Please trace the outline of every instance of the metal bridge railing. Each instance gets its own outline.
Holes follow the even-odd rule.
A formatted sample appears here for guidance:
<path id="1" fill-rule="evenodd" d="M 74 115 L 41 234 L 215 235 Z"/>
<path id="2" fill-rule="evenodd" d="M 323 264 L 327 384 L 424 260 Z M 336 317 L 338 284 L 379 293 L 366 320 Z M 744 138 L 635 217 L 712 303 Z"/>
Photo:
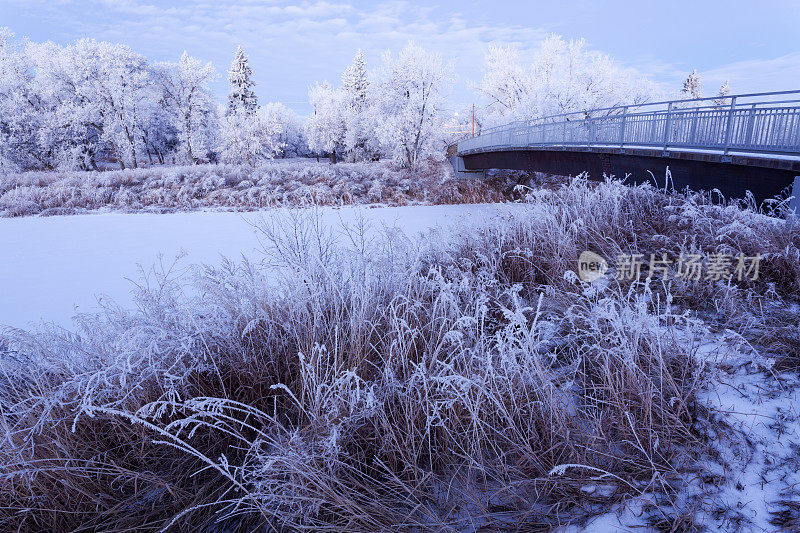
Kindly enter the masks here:
<path id="1" fill-rule="evenodd" d="M 458 154 L 463 155 L 473 152 L 497 149 L 554 146 L 591 148 L 595 146 L 663 148 L 665 152 L 670 148 L 708 150 L 727 154 L 732 151 L 750 153 L 800 155 L 800 90 L 777 92 L 748 94 L 690 100 L 680 100 L 589 110 L 512 123 L 485 131 L 475 137 L 458 142 Z"/>

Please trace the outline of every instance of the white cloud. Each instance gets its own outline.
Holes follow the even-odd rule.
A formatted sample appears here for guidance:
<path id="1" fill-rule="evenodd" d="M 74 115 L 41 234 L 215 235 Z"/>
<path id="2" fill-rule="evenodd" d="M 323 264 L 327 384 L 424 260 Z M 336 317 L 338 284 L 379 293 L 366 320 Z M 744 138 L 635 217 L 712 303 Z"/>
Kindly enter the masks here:
<path id="1" fill-rule="evenodd" d="M 730 80 L 731 92 L 736 93 L 765 92 L 772 91 L 800 89 L 800 52 L 794 52 L 770 59 L 755 59 L 739 61 L 701 72 L 701 78 L 704 82 L 704 89 L 707 94 L 713 94 L 724 81 Z"/>
<path id="2" fill-rule="evenodd" d="M 148 56 L 158 60 L 177 59 L 183 50 L 204 60 L 211 60 L 221 73 L 227 68 L 237 45 L 241 44 L 250 56 L 257 83 L 257 92 L 262 101 L 282 100 L 302 113 L 307 112 L 307 88 L 317 80 L 337 81 L 358 47 L 365 51 L 368 63 L 375 65 L 384 49 L 396 50 L 410 40 L 439 53 L 453 64 L 457 77 L 451 98 L 457 108 L 475 99 L 467 82 L 480 80 L 484 52 L 490 43 L 513 44 L 524 50 L 535 49 L 554 26 L 535 27 L 509 15 L 499 20 L 459 11 L 460 5 L 449 8 L 398 0 L 367 2 L 363 0 L 308 0 L 278 1 L 238 0 L 161 2 L 156 0 L 6 0 L 39 24 L 33 29 L 42 35 L 29 35 L 35 40 L 55 39 L 64 42 L 87 36 L 126 43 Z M 796 84 L 800 70 L 800 53 L 792 53 L 775 59 L 742 61 L 702 71 L 707 93 L 713 93 L 725 79 L 730 79 L 733 92 L 768 90 Z M 667 58 L 660 59 L 643 48 L 632 47 L 623 59 L 623 64 L 660 82 L 669 90 L 676 90 L 690 69 Z M 225 77 L 221 76 L 214 88 L 221 97 L 227 92 Z M 592 12 L 590 2 L 584 11 L 600 18 L 604 10 Z M 480 12 L 490 13 L 493 8 L 480 6 Z M 9 21 L 12 31 L 26 35 Z"/>
<path id="3" fill-rule="evenodd" d="M 441 12 L 434 7 L 398 0 L 356 6 L 345 2 L 317 1 L 268 3 L 236 0 L 160 5 L 151 1 L 131 0 L 73 0 L 68 7 L 38 1 L 36 9 L 58 17 L 63 27 L 78 36 L 90 35 L 99 39 L 123 41 L 149 56 L 164 59 L 176 58 L 183 49 L 201 58 L 212 60 L 219 70 L 224 70 L 236 45 L 242 44 L 250 56 L 263 100 L 305 101 L 307 87 L 318 79 L 337 80 L 357 48 L 362 48 L 374 64 L 383 50 L 401 48 L 409 39 L 440 53 L 447 59 L 452 58 L 461 82 L 453 98 L 463 101 L 471 99 L 465 80 L 479 78 L 483 55 L 488 42 L 515 42 L 524 47 L 536 46 L 547 32 L 521 25 L 489 24 L 469 21 L 457 12 Z M 218 82 L 218 92 L 224 92 L 224 79 Z"/>

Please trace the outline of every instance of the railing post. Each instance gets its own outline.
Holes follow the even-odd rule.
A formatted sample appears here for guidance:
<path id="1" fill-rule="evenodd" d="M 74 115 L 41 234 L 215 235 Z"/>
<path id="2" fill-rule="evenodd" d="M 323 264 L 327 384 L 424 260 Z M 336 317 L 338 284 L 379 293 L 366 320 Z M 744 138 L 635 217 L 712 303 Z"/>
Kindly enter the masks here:
<path id="1" fill-rule="evenodd" d="M 656 141 L 656 134 L 657 114 L 651 113 L 649 116 L 645 115 L 644 120 L 648 126 L 647 127 L 647 142 L 652 145 L 655 145 Z"/>
<path id="2" fill-rule="evenodd" d="M 792 141 L 790 138 L 790 143 L 792 142 L 795 144 L 790 144 L 793 148 L 797 148 L 800 152 L 800 113 L 796 109 L 792 114 L 796 116 L 798 120 L 796 122 L 794 139 Z"/>
<path id="3" fill-rule="evenodd" d="M 756 107 L 757 103 L 752 103 L 750 111 L 748 117 L 748 121 L 746 130 L 746 134 L 744 142 L 747 145 L 755 144 L 752 141 L 752 137 L 754 126 L 754 120 Z"/>
<path id="4" fill-rule="evenodd" d="M 626 119 L 628 110 L 627 106 L 623 108 L 623 112 L 621 120 L 619 139 L 620 148 L 624 145 L 625 133 Z"/>
<path id="5" fill-rule="evenodd" d="M 695 144 L 697 124 L 698 122 L 700 109 L 699 108 L 694 111 L 692 123 L 689 138 L 689 144 L 693 145 Z"/>
<path id="6" fill-rule="evenodd" d="M 728 154 L 730 146 L 730 139 L 732 130 L 733 122 L 733 116 L 735 108 L 736 97 L 734 96 L 731 100 L 730 108 L 728 113 L 728 117 L 726 131 L 723 145 L 724 147 L 724 155 Z"/>
<path id="7" fill-rule="evenodd" d="M 664 144 L 663 150 L 665 155 L 666 155 L 671 133 L 671 127 L 672 111 L 673 103 L 669 102 L 667 110 L 667 114 L 665 123 Z"/>

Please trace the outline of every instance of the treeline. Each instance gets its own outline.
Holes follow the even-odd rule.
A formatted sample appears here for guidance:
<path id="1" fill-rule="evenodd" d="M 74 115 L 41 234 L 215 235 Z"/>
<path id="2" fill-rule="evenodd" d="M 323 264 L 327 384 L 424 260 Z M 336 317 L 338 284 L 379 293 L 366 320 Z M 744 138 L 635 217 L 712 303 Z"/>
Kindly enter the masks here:
<path id="1" fill-rule="evenodd" d="M 387 51 L 382 57 L 381 64 L 375 72 L 368 73 L 361 51 L 357 53 L 352 63 L 343 73 L 341 86 L 337 88 L 326 82 L 314 86 L 308 94 L 314 110 L 306 125 L 308 144 L 311 149 L 330 153 L 333 160 L 340 153 L 353 161 L 374 159 L 381 156 L 390 157 L 413 169 L 423 157 L 444 154 L 446 124 L 452 116 L 447 113 L 444 96 L 450 82 L 452 69 L 443 63 L 442 58 L 410 43 L 396 57 Z"/>
<path id="2" fill-rule="evenodd" d="M 227 75 L 231 87 L 226 105 L 219 105 L 209 86 L 219 76 L 212 65 L 184 53 L 177 62 L 153 62 L 124 45 L 85 39 L 63 46 L 52 43 L 13 42 L 9 30 L 0 28 L 0 171 L 49 170 L 94 170 L 112 163 L 124 169 L 146 164 L 193 164 L 212 161 L 255 166 L 261 161 L 278 157 L 318 154 L 336 160 L 361 161 L 391 158 L 412 169 L 427 157 L 442 158 L 446 144 L 471 129 L 472 111 L 449 108 L 445 99 L 453 79 L 451 67 L 439 56 L 410 43 L 396 55 L 386 52 L 375 69 L 369 70 L 360 50 L 342 75 L 340 84 L 317 83 L 309 90 L 310 116 L 305 120 L 278 102 L 260 105 L 246 53 L 239 47 Z M 476 85 L 476 98 L 480 103 L 474 116 L 475 130 L 511 121 L 596 108 L 642 103 L 665 96 L 651 82 L 617 64 L 611 57 L 588 49 L 582 40 L 568 41 L 553 35 L 526 56 L 512 47 L 492 47 L 486 54 L 482 81 Z M 682 97 L 693 98 L 700 94 L 699 78 L 694 72 L 685 83 Z M 727 93 L 727 84 L 719 91 L 721 96 Z"/>
<path id="3" fill-rule="evenodd" d="M 342 87 L 335 89 L 328 83 L 319 84 L 308 92 L 314 111 L 306 123 L 280 103 L 258 104 L 246 55 L 240 47 L 227 74 L 231 87 L 227 108 L 217 104 L 209 84 L 218 77 L 214 67 L 185 53 L 175 62 L 152 62 L 126 45 L 83 39 L 64 47 L 53 43 L 11 42 L 12 34 L 5 28 L 0 31 L 0 169 L 7 172 L 33 169 L 95 170 L 112 161 L 121 168 L 135 168 L 141 164 L 221 162 L 255 165 L 261 160 L 290 155 L 329 154 L 332 160 L 347 158 L 352 161 L 394 157 L 408 167 L 415 167 L 421 158 L 442 151 L 444 108 L 442 95 L 447 71 L 440 58 L 410 43 L 396 58 L 386 55 L 375 84 L 371 87 L 361 53 L 343 77 Z"/>
<path id="4" fill-rule="evenodd" d="M 12 44 L 8 30 L 0 30 L 0 167 L 5 170 L 52 169 L 99 169 L 103 162 L 114 161 L 122 168 L 136 167 L 143 161 L 153 164 L 215 162 L 223 156 L 224 123 L 223 117 L 208 86 L 217 75 L 214 67 L 184 53 L 177 62 L 151 62 L 128 46 L 86 39 L 62 47 L 51 42 Z M 280 104 L 269 104 L 259 110 L 268 122 L 281 125 L 271 132 L 272 155 L 292 155 L 305 149 L 298 139 L 302 124 L 297 116 Z"/>

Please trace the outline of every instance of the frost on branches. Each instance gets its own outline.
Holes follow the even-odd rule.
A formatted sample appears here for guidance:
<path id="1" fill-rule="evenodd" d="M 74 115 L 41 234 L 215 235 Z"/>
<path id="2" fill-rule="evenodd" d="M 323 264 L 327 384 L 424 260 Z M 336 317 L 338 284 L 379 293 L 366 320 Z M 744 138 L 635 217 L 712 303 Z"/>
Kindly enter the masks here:
<path id="1" fill-rule="evenodd" d="M 618 65 L 610 56 L 588 49 L 584 40 L 565 41 L 561 36 L 551 35 L 542 44 L 539 50 L 529 58 L 524 58 L 518 50 L 512 47 L 497 46 L 490 48 L 485 57 L 484 76 L 479 88 L 480 92 L 488 101 L 485 120 L 488 126 L 498 125 L 512 121 L 544 117 L 552 115 L 625 105 L 632 105 L 650 101 L 657 95 L 653 84 Z"/>
<path id="2" fill-rule="evenodd" d="M 279 157 L 298 157 L 307 155 L 308 151 L 303 129 L 303 124 L 301 118 L 292 110 L 287 108 L 282 103 L 272 102 L 266 104 L 261 108 L 266 120 L 277 123 L 280 127 L 276 133 L 275 139 Z"/>
<path id="3" fill-rule="evenodd" d="M 233 164 L 245 164 L 253 167 L 261 161 L 272 159 L 284 150 L 286 145 L 281 136 L 284 129 L 281 120 L 288 118 L 285 112 L 271 103 L 268 110 L 258 106 L 257 98 L 252 89 L 255 85 L 251 78 L 253 73 L 240 45 L 228 74 L 228 79 L 231 85 L 226 115 L 221 124 L 221 137 L 220 154 L 223 162 Z"/>
<path id="4" fill-rule="evenodd" d="M 178 131 L 178 142 L 181 159 L 190 163 L 195 163 L 212 158 L 212 151 L 216 143 L 217 131 L 216 127 L 217 113 L 208 85 L 217 75 L 211 63 L 203 63 L 184 52 L 178 63 L 162 63 L 157 70 L 155 80 L 162 92 L 161 99 L 172 118 Z"/>
<path id="5" fill-rule="evenodd" d="M 680 97 L 686 99 L 697 99 L 702 97 L 702 86 L 699 75 L 698 75 L 696 70 L 693 70 L 684 82 Z"/>
<path id="6" fill-rule="evenodd" d="M 253 90 L 252 71 L 240 47 L 228 74 L 232 86 L 225 115 L 218 108 L 209 85 L 217 76 L 214 67 L 184 53 L 178 62 L 153 63 L 124 45 L 85 39 L 63 47 L 52 43 L 14 43 L 8 29 L 0 29 L 0 172 L 5 174 L 28 170 L 101 170 L 111 161 L 122 169 L 139 167 L 144 161 L 150 165 L 213 162 L 220 157 L 231 162 L 254 164 L 259 160 L 277 155 L 305 155 L 307 151 L 299 118 L 280 104 L 271 104 L 260 110 Z"/>
<path id="7" fill-rule="evenodd" d="M 350 66 L 343 72 L 341 88 L 335 88 L 327 82 L 318 84 L 309 91 L 310 102 L 314 110 L 306 125 L 309 149 L 328 154 L 333 163 L 342 156 L 352 161 L 377 159 L 381 155 L 391 157 L 407 168 L 416 168 L 422 159 L 432 156 L 442 157 L 444 150 L 444 92 L 449 80 L 449 68 L 444 66 L 440 56 L 428 53 L 411 42 L 394 58 L 388 51 L 383 57 L 374 82 L 370 83 L 363 55 L 359 50 Z"/>
<path id="8" fill-rule="evenodd" d="M 359 49 L 352 63 L 342 74 L 342 84 L 340 88 L 335 88 L 327 82 L 318 84 L 309 91 L 309 100 L 314 110 L 306 125 L 306 132 L 310 150 L 327 154 L 333 164 L 338 158 L 345 158 L 352 162 L 376 159 L 380 153 L 380 147 L 376 136 L 374 110 L 374 96 L 371 92 L 366 65 L 362 52 Z"/>
<path id="9" fill-rule="evenodd" d="M 257 97 L 252 90 L 256 83 L 252 81 L 252 70 L 248 64 L 248 59 L 240 45 L 237 49 L 234 60 L 228 73 L 228 78 L 231 88 L 228 98 L 228 103 L 227 114 L 229 115 L 238 113 L 253 114 L 257 111 L 258 107 Z"/>
<path id="10" fill-rule="evenodd" d="M 379 74 L 379 88 L 377 92 L 378 136 L 387 153 L 408 168 L 415 168 L 423 157 L 434 156 L 442 157 L 444 153 L 444 94 L 450 80 L 450 68 L 443 65 L 441 56 L 427 52 L 410 42 L 395 59 L 389 52 L 384 54 L 382 67 Z"/>
<path id="11" fill-rule="evenodd" d="M 284 144 L 281 140 L 282 125 L 274 113 L 268 113 L 262 108 L 252 114 L 244 113 L 235 113 L 225 117 L 222 123 L 222 137 L 221 154 L 223 162 L 233 164 L 245 164 L 253 167 L 261 161 L 272 159 L 283 150 Z"/>
<path id="12" fill-rule="evenodd" d="M 0 28 L 0 173 L 14 172 L 31 166 L 44 157 L 32 130 L 26 129 L 27 125 L 32 125 L 38 117 L 36 102 L 30 96 L 33 80 L 26 68 L 22 53 L 12 47 L 10 40 L 14 35 L 6 28 Z"/>
<path id="13" fill-rule="evenodd" d="M 113 162 L 123 169 L 137 167 L 144 161 L 154 164 L 210 160 L 216 143 L 216 111 L 207 85 L 214 75 L 214 68 L 185 54 L 178 63 L 150 64 L 145 58 L 124 45 L 85 39 L 63 47 L 52 43 L 13 43 L 8 30 L 1 30 L 0 38 L 0 170 L 101 170 L 104 163 Z"/>
<path id="14" fill-rule="evenodd" d="M 141 154 L 147 151 L 147 138 L 152 136 L 150 129 L 158 126 L 160 110 L 154 107 L 155 99 L 147 60 L 126 46 L 84 39 L 63 48 L 51 43 L 16 46 L 9 42 L 10 34 L 6 30 L 0 39 L 0 115 L 3 139 L 2 167 L 57 169 L 62 168 L 96 169 L 100 156 L 112 156 L 121 168 L 136 167 Z"/>
<path id="15" fill-rule="evenodd" d="M 341 154 L 344 150 L 346 140 L 347 122 L 345 114 L 345 94 L 343 90 L 333 88 L 327 81 L 312 87 L 309 91 L 309 99 L 313 112 L 306 124 L 306 135 L 309 148 L 313 151 L 327 153 L 332 163 L 336 162 L 337 154 Z"/>
<path id="16" fill-rule="evenodd" d="M 375 135 L 375 125 L 369 92 L 369 84 L 365 61 L 361 50 L 359 48 L 352 63 L 344 72 L 342 76 L 342 89 L 344 96 L 345 109 L 344 113 L 346 126 L 345 137 L 345 148 L 349 160 L 353 162 L 373 159 L 378 155 L 380 150 Z"/>
<path id="17" fill-rule="evenodd" d="M 128 46 L 86 39 L 64 46 L 48 43 L 12 44 L 10 32 L 3 30 L 0 36 L 0 170 L 57 169 L 99 170 L 105 162 L 113 161 L 121 168 L 137 168 L 142 161 L 156 164 L 181 160 L 195 162 L 207 158 L 214 144 L 214 125 L 215 113 L 207 83 L 213 76 L 213 68 L 185 55 L 179 63 L 152 65 Z"/>
<path id="18" fill-rule="evenodd" d="M 722 86 L 721 86 L 717 95 L 713 102 L 715 106 L 721 107 L 730 104 L 730 99 L 726 98 L 730 95 L 729 81 L 727 79 Z"/>

